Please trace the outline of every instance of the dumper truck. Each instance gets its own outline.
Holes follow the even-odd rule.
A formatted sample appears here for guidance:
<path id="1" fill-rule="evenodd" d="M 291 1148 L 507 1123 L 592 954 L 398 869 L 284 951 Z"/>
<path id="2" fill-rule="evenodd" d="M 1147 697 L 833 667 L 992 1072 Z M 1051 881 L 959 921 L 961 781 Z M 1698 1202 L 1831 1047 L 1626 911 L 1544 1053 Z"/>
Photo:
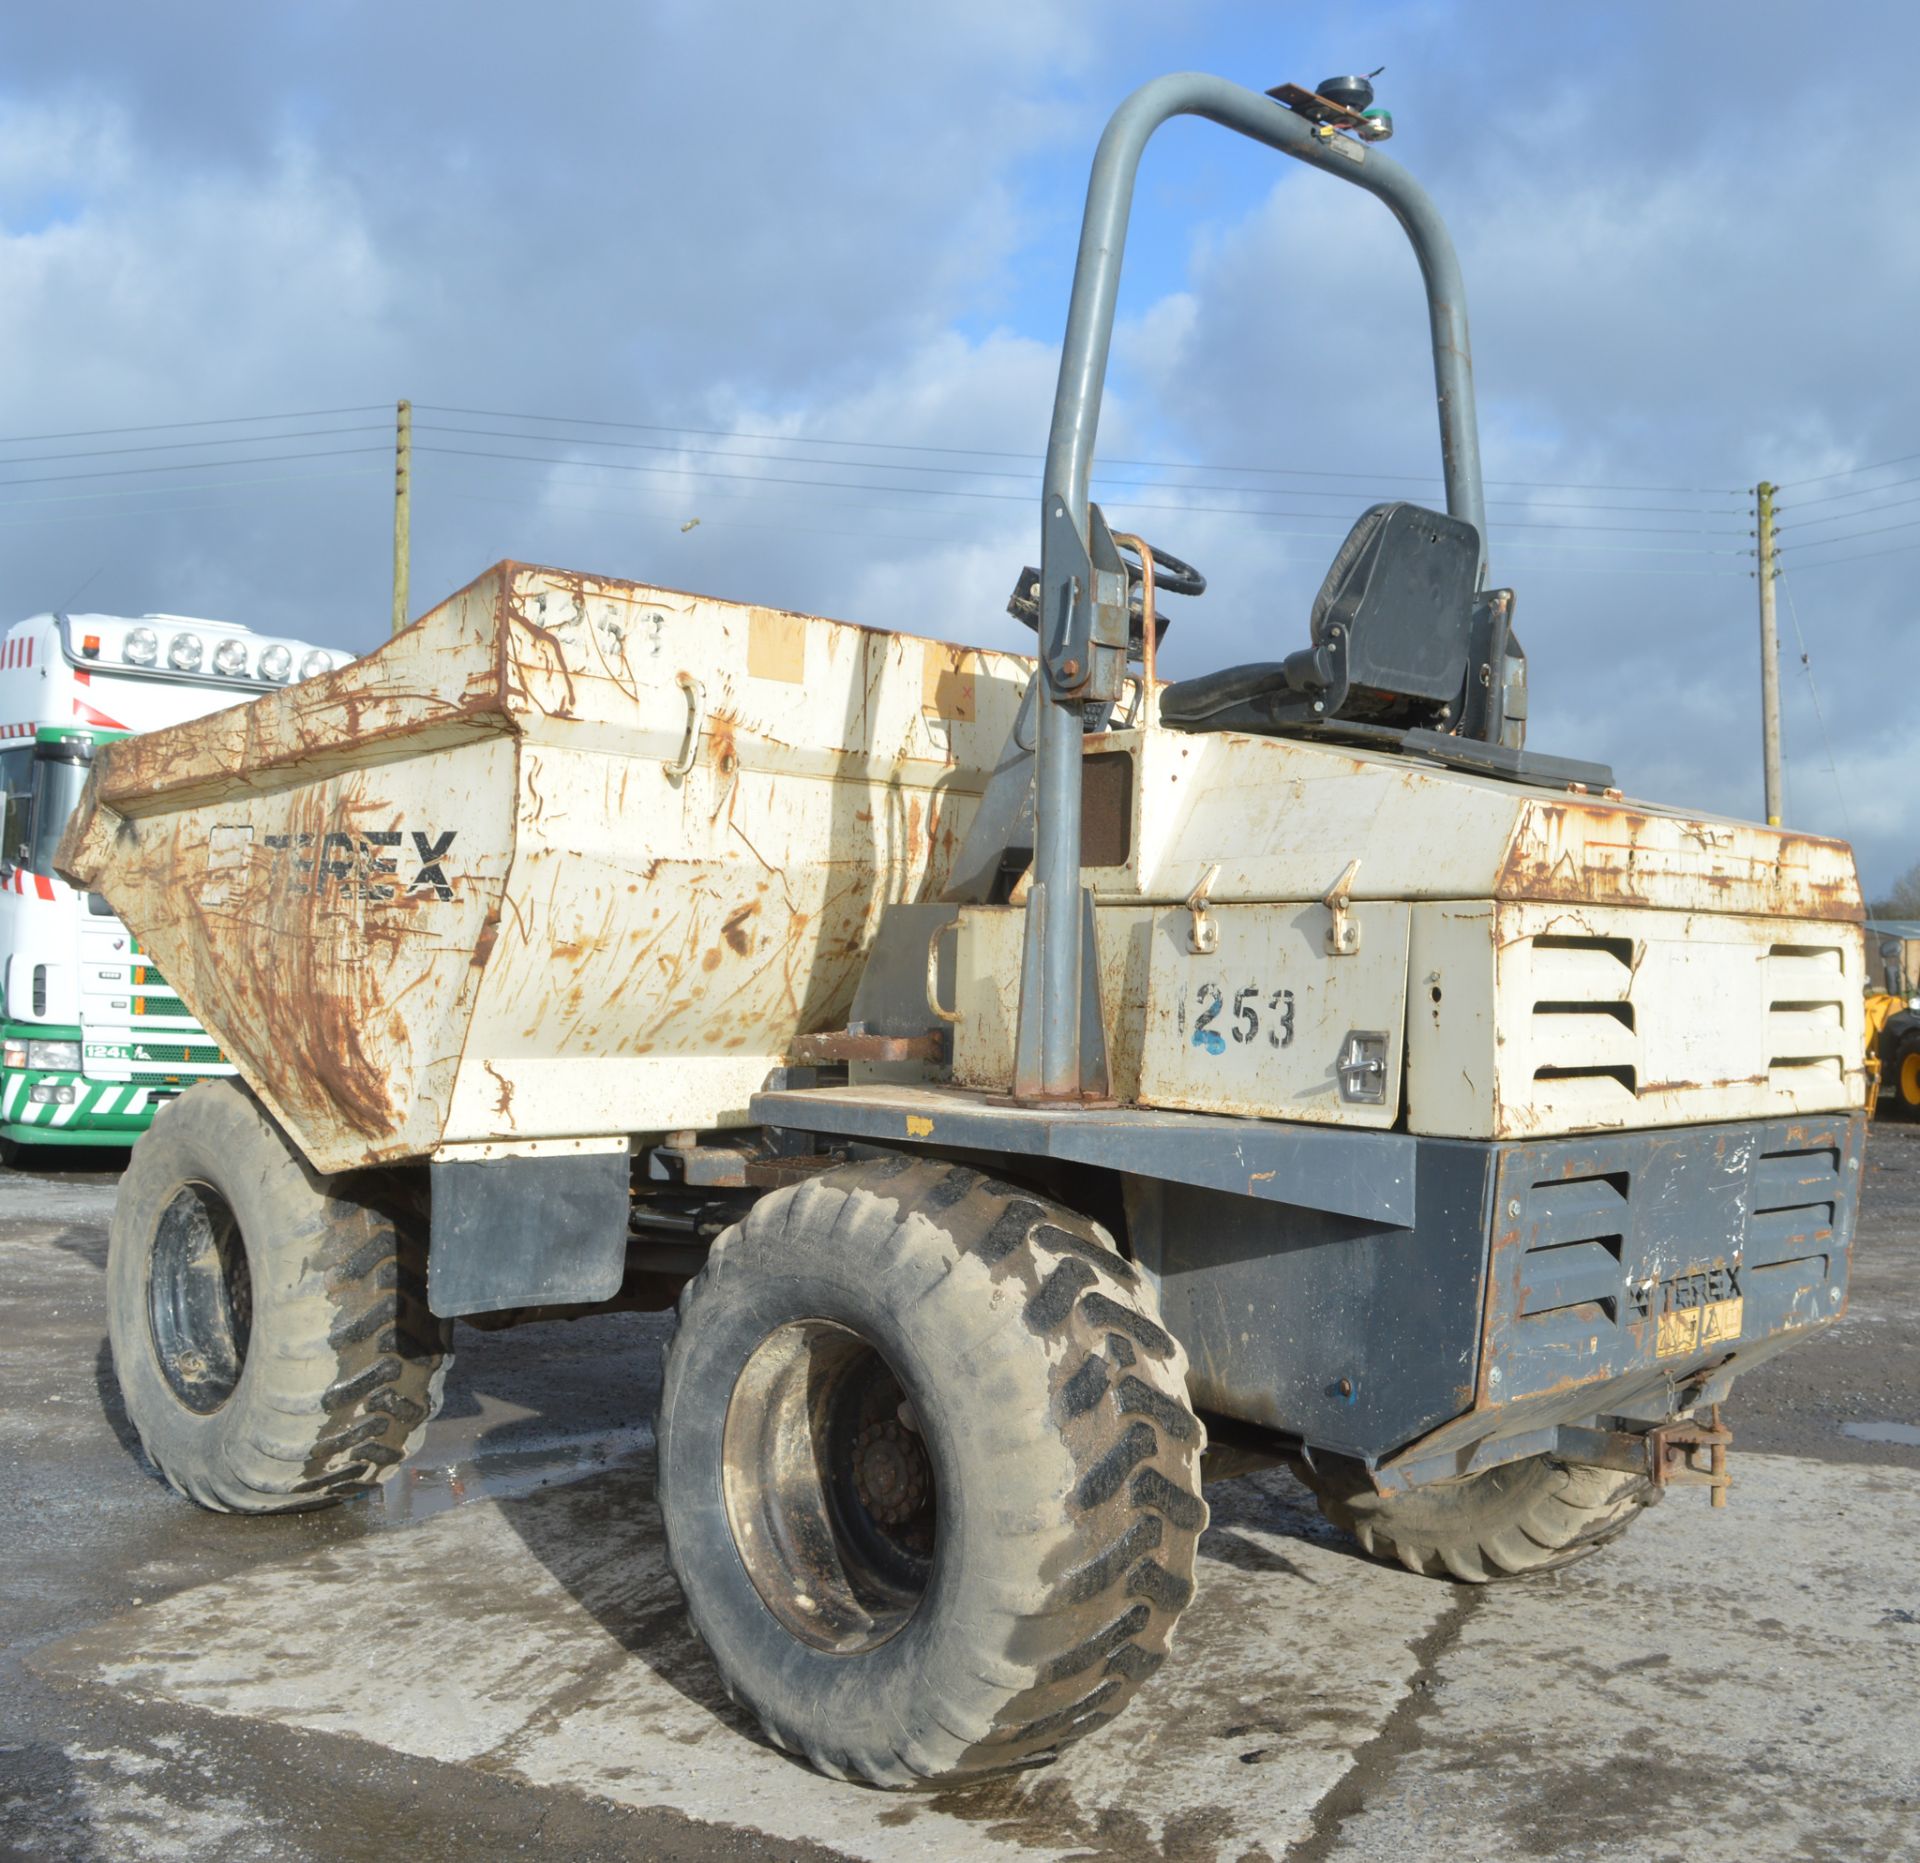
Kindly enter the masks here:
<path id="1" fill-rule="evenodd" d="M 1010 606 L 1037 631 L 1030 658 L 588 575 L 503 562 L 356 664 L 256 704 L 103 750 L 59 861 L 114 902 L 239 1070 L 169 1106 L 136 1148 L 117 1197 L 109 1268 L 113 1364 L 147 1454 L 185 1496 L 239 1514 L 324 1506 L 392 1477 L 435 1413 L 458 1322 L 488 1326 L 677 1306 L 657 1418 L 657 1489 L 673 1571 L 726 1687 L 778 1745 L 834 1776 L 899 1787 L 1033 1764 L 1114 1719 L 1161 1665 L 1195 1586 L 1206 1477 L 1285 1462 L 1368 1553 L 1470 1584 L 1551 1571 L 1606 1544 L 1680 1481 L 1728 1493 L 1727 1392 L 1746 1371 L 1843 1313 L 1864 1135 L 1862 898 L 1845 844 L 1624 799 L 1605 767 L 1532 749 L 1514 591 L 1491 584 L 1463 286 L 1448 234 L 1357 80 L 1263 94 L 1198 74 L 1150 82 L 1111 118 L 1093 164 L 1044 471 L 1038 566 L 1021 570 Z M 1378 198 L 1408 234 L 1426 289 L 1447 508 L 1388 502 L 1363 512 L 1280 657 L 1168 682 L 1154 664 L 1171 608 L 1202 615 L 1200 572 L 1107 518 L 1088 492 L 1129 204 L 1147 138 L 1176 114 L 1200 116 Z"/>

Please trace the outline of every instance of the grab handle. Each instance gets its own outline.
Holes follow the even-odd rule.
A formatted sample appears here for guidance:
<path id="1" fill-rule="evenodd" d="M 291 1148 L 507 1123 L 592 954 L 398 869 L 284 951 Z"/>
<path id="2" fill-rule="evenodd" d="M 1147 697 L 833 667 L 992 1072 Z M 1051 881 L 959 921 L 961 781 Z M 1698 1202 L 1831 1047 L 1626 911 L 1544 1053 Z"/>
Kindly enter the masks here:
<path id="1" fill-rule="evenodd" d="M 692 768 L 697 756 L 699 740 L 704 723 L 705 695 L 702 682 L 683 670 L 675 678 L 685 693 L 688 706 L 688 716 L 682 748 L 677 759 L 663 768 L 669 780 L 684 778 Z"/>

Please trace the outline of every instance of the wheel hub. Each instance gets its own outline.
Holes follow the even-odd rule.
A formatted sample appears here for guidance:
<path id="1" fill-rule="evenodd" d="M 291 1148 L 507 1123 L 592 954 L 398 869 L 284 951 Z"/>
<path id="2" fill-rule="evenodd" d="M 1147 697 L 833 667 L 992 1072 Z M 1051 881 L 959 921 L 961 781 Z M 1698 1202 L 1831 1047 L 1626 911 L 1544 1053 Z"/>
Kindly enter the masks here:
<path id="1" fill-rule="evenodd" d="M 159 1217 L 148 1262 L 148 1321 L 156 1360 L 174 1395 L 195 1414 L 211 1415 L 229 1400 L 239 1383 L 250 1340 L 253 1303 L 251 1279 L 244 1244 L 231 1206 L 208 1184 L 183 1184 Z"/>
<path id="2" fill-rule="evenodd" d="M 809 1317 L 776 1327 L 756 1346 L 736 1380 L 724 1425 L 722 1487 L 736 1552 L 763 1604 L 800 1641 L 844 1655 L 875 1648 L 896 1633 L 916 1612 L 931 1582 L 938 1506 L 936 1459 L 922 1440 L 901 1383 L 875 1345 L 843 1324 Z"/>
<path id="3" fill-rule="evenodd" d="M 896 1417 L 870 1423 L 858 1434 L 854 1448 L 854 1485 L 861 1504 L 877 1524 L 888 1528 L 904 1525 L 925 1503 L 930 1490 L 931 1474 L 924 1448 Z"/>

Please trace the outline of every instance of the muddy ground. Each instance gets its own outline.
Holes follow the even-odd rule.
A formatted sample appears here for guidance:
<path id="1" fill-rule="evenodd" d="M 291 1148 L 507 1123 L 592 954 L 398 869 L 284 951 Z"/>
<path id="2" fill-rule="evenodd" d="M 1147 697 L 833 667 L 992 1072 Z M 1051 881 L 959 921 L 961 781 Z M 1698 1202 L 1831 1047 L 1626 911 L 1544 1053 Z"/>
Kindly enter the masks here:
<path id="1" fill-rule="evenodd" d="M 484 1336 L 463 1328 L 446 1409 L 419 1464 L 376 1500 L 282 1520 L 219 1519 L 184 1504 L 143 1464 L 121 1411 L 106 1349 L 102 1273 L 114 1178 L 98 1164 L 0 1178 L 0 1855 L 37 1858 L 978 1857 L 1709 1859 L 1920 1857 L 1920 1190 L 1920 1128 L 1883 1126 L 1872 1135 L 1850 1310 L 1837 1329 L 1753 1373 L 1737 1390 L 1734 1506 L 1677 1494 L 1603 1557 L 1561 1576 L 1498 1589 L 1460 1590 L 1367 1563 L 1277 1474 L 1216 1487 L 1196 1603 L 1176 1656 L 1125 1718 L 1051 1767 L 973 1792 L 895 1797 L 828 1783 L 768 1750 L 721 1695 L 679 1608 L 650 1505 L 650 1430 L 665 1323 L 631 1316 Z"/>

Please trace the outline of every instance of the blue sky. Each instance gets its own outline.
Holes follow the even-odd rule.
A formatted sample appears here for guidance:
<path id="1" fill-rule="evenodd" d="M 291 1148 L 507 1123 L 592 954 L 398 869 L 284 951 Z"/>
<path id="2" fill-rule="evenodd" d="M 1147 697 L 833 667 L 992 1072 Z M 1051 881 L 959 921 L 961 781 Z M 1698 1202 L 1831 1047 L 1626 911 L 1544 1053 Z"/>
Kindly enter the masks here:
<path id="1" fill-rule="evenodd" d="M 12 614 L 56 604 L 217 612 L 364 649 L 388 612 L 386 406 L 401 393 L 426 406 L 648 422 L 651 434 L 424 412 L 416 479 L 416 605 L 511 554 L 992 643 L 1015 643 L 1000 604 L 1036 540 L 1029 461 L 909 448 L 1040 450 L 1089 154 L 1108 109 L 1134 84 L 1169 68 L 1207 68 L 1257 87 L 1378 66 L 1404 160 L 1448 213 L 1466 267 L 1493 516 L 1493 573 L 1518 588 L 1541 748 L 1612 760 L 1632 794 L 1733 815 L 1759 812 L 1756 643 L 1745 486 L 1782 481 L 1789 821 L 1856 839 L 1870 888 L 1920 860 L 1912 745 L 1920 464 L 1857 470 L 1920 451 L 1920 393 L 1907 354 L 1920 313 L 1920 137 L 1898 102 L 1920 41 L 1912 8 L 1737 4 L 1260 6 L 981 0 L 965 9 L 592 4 L 257 7 L 179 3 L 12 10 L 0 24 L 0 365 L 10 437 L 337 407 L 369 412 L 222 430 L 297 438 L 81 460 L 139 435 L 0 445 L 0 552 Z M 1175 672 L 1290 651 L 1340 531 L 1374 497 L 1425 493 L 1437 453 L 1419 285 L 1402 240 L 1378 205 L 1203 124 L 1173 124 L 1149 150 L 1129 253 L 1102 457 L 1186 465 L 1110 471 L 1109 506 L 1213 575 L 1169 640 Z"/>

